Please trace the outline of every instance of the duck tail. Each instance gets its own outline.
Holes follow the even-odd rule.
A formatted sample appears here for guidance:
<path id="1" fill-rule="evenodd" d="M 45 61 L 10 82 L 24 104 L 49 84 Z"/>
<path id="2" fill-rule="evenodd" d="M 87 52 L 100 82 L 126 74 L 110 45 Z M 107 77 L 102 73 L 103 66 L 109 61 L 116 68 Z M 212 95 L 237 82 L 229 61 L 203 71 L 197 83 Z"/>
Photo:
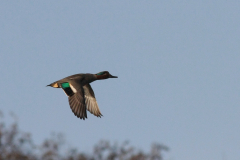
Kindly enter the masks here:
<path id="1" fill-rule="evenodd" d="M 50 86 L 56 88 L 60 88 L 60 87 L 57 82 L 54 82 L 50 84 L 45 87 Z"/>

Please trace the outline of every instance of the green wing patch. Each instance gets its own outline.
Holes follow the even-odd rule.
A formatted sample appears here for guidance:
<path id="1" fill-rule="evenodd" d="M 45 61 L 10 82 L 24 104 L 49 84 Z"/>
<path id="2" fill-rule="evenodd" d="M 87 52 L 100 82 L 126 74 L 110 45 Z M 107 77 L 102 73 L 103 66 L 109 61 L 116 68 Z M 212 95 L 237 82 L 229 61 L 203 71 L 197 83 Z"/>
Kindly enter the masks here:
<path id="1" fill-rule="evenodd" d="M 61 86 L 63 89 L 70 88 L 70 86 L 68 82 L 64 82 L 66 83 L 61 83 Z"/>
<path id="2" fill-rule="evenodd" d="M 65 92 L 67 96 L 72 96 L 74 93 L 71 88 L 69 83 L 67 82 L 63 83 L 61 83 L 61 86 L 64 91 Z"/>

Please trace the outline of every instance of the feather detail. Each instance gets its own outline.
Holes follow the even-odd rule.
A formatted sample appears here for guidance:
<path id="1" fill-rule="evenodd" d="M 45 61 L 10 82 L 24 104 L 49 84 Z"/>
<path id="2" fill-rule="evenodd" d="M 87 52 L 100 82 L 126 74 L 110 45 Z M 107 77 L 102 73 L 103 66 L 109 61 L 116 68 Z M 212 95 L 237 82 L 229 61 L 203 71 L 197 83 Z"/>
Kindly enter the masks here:
<path id="1" fill-rule="evenodd" d="M 80 90 L 74 94 L 73 95 L 68 97 L 69 98 L 69 102 L 70 108 L 71 108 L 73 113 L 74 113 L 74 115 L 81 119 L 85 120 L 85 118 L 87 118 L 86 108 L 84 96 L 83 98 L 83 92 L 82 94 L 83 90 L 81 93 L 81 90 Z"/>
<path id="2" fill-rule="evenodd" d="M 96 100 L 95 97 L 94 93 L 90 85 L 91 84 L 87 84 L 83 86 L 84 92 L 85 103 L 87 107 L 87 110 L 91 113 L 98 117 L 101 117 L 102 115 L 100 111 Z"/>

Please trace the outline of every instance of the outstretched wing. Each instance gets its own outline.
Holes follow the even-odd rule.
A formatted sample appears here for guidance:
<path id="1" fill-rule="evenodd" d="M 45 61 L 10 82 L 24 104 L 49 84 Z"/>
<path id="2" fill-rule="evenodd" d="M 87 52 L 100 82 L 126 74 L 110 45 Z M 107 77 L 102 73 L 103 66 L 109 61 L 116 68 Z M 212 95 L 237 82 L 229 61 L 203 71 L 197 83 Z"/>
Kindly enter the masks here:
<path id="1" fill-rule="evenodd" d="M 74 82 L 70 82 L 70 87 L 73 93 L 74 94 L 72 94 L 68 97 L 69 101 L 70 109 L 71 107 L 72 111 L 75 115 L 76 116 L 81 119 L 85 120 L 86 117 L 87 119 L 87 115 L 85 102 L 84 95 L 84 91 L 83 87 L 78 84 Z"/>
<path id="2" fill-rule="evenodd" d="M 87 109 L 88 111 L 96 116 L 101 118 L 101 116 L 103 116 L 100 111 L 98 105 L 93 91 L 90 85 L 91 84 L 87 84 L 83 86 L 84 91 L 85 103 L 87 107 Z"/>

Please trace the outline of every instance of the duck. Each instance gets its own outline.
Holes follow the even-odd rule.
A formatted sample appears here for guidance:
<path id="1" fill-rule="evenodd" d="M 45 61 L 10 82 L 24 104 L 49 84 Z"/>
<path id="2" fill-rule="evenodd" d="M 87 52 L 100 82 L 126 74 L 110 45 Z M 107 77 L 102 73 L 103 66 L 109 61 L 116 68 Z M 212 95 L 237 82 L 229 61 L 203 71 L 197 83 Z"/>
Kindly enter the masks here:
<path id="1" fill-rule="evenodd" d="M 77 74 L 66 77 L 60 80 L 54 82 L 46 86 L 49 86 L 55 88 L 59 88 L 63 89 L 63 90 L 68 97 L 69 104 L 71 109 L 75 116 L 76 116 L 81 119 L 85 120 L 87 117 L 87 110 L 92 114 L 96 116 L 101 118 L 103 116 L 98 106 L 95 96 L 94 92 L 90 84 L 92 82 L 98 80 L 102 80 L 110 78 L 119 78 L 116 76 L 111 75 L 108 71 L 103 71 L 96 74 L 92 74 L 88 73 L 84 74 Z"/>

